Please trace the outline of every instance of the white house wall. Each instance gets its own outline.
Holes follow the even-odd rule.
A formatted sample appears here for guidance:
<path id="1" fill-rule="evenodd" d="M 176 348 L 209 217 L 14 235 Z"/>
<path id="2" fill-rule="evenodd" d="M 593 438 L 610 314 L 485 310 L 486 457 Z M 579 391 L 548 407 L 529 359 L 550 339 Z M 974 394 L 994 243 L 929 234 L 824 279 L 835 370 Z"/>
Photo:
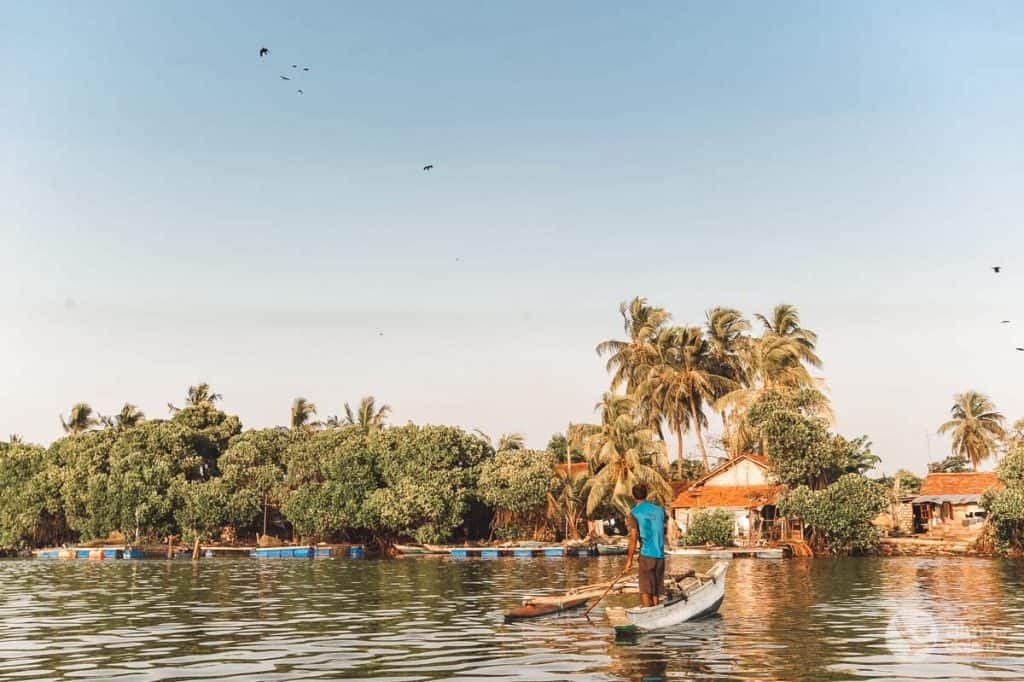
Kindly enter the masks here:
<path id="1" fill-rule="evenodd" d="M 709 478 L 702 484 L 706 487 L 719 486 L 742 486 L 765 485 L 769 484 L 766 468 L 747 459 L 741 459 L 733 465 Z"/>

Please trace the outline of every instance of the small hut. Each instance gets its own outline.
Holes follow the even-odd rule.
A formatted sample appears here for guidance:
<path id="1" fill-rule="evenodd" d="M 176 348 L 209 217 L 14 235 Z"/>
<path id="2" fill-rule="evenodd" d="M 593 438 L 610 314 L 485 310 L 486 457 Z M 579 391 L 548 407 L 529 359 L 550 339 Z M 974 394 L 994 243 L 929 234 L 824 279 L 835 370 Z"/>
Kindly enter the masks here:
<path id="1" fill-rule="evenodd" d="M 980 526 L 984 521 L 987 512 L 979 506 L 979 502 L 983 493 L 989 489 L 1004 487 L 994 472 L 967 472 L 963 473 L 929 473 L 925 479 L 919 495 L 912 499 L 915 532 L 924 533 Z"/>

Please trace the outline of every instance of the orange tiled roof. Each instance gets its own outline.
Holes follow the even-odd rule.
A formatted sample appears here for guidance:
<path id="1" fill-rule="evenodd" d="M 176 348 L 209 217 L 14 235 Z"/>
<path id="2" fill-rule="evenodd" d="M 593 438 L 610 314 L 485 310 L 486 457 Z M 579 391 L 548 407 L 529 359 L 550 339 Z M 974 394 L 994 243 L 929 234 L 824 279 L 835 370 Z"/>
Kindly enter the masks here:
<path id="1" fill-rule="evenodd" d="M 766 504 L 775 504 L 784 487 L 780 485 L 750 485 L 748 486 L 717 486 L 695 487 L 680 493 L 671 504 L 672 508 L 711 508 L 715 507 L 734 508 L 748 508 L 759 507 Z"/>
<path id="2" fill-rule="evenodd" d="M 919 495 L 979 495 L 989 488 L 996 487 L 1004 487 L 994 472 L 969 472 L 967 473 L 931 473 L 926 476 Z"/>

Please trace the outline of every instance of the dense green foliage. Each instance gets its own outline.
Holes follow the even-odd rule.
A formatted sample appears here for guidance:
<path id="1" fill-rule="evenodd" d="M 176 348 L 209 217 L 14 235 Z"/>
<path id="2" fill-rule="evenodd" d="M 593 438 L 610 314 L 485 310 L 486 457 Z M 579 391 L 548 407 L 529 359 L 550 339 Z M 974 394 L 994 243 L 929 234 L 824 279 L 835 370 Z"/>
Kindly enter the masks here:
<path id="1" fill-rule="evenodd" d="M 480 500 L 497 511 L 492 524 L 495 535 L 502 538 L 533 537 L 540 539 L 545 535 L 544 531 L 553 521 L 546 512 L 550 504 L 558 504 L 553 495 L 563 487 L 563 482 L 554 474 L 557 460 L 552 452 L 545 450 L 512 449 L 500 451 L 482 465 L 479 481 Z"/>
<path id="2" fill-rule="evenodd" d="M 293 406 L 293 427 L 242 431 L 239 419 L 218 409 L 219 396 L 204 385 L 191 388 L 184 408 L 171 407 L 172 419 L 146 421 L 128 404 L 117 417 L 92 423 L 87 404 L 76 405 L 73 431 L 46 448 L 18 443 L 0 445 L 0 546 L 19 547 L 102 538 L 117 530 L 131 542 L 163 542 L 168 535 L 209 541 L 231 528 L 230 535 L 252 538 L 266 527 L 273 534 L 307 539 L 395 539 L 409 536 L 425 542 L 451 539 L 479 503 L 481 470 L 495 457 L 489 444 L 453 426 L 385 426 L 386 406 L 378 408 L 371 397 L 363 400 L 353 424 L 324 429 L 308 420 L 314 409 L 307 401 Z M 533 468 L 506 467 L 505 473 L 529 474 L 505 488 L 506 501 L 515 501 L 526 490 L 542 490 L 541 499 L 559 486 L 550 453 L 520 450 L 502 457 L 533 457 Z"/>
<path id="3" fill-rule="evenodd" d="M 941 460 L 928 463 L 928 473 L 962 473 L 972 470 L 969 461 L 964 455 L 958 453 L 954 453 Z"/>
<path id="4" fill-rule="evenodd" d="M 815 490 L 822 489 L 846 473 L 863 473 L 871 469 L 879 460 L 870 450 L 870 444 L 865 437 L 849 440 L 837 434 L 829 433 L 827 420 L 815 414 L 821 395 L 812 389 L 793 393 L 766 391 L 750 408 L 749 419 L 762 433 L 770 444 L 767 454 L 775 475 L 780 482 L 792 487 L 803 485 Z"/>
<path id="5" fill-rule="evenodd" d="M 367 512 L 372 530 L 410 536 L 421 542 L 439 542 L 450 536 L 462 523 L 472 499 L 476 496 L 480 465 L 494 453 L 487 443 L 455 427 L 406 425 L 387 429 L 373 433 L 372 443 L 381 486 L 367 498 Z"/>
<path id="6" fill-rule="evenodd" d="M 723 509 L 715 509 L 696 513 L 690 520 L 688 530 L 681 540 L 684 545 L 701 545 L 710 544 L 716 546 L 729 546 L 733 544 L 734 530 L 734 517 L 732 513 Z"/>
<path id="7" fill-rule="evenodd" d="M 892 476 L 883 476 L 877 479 L 878 483 L 891 491 L 895 492 L 897 481 L 900 496 L 914 495 L 919 493 L 923 483 L 923 479 L 912 472 L 905 469 L 900 469 Z"/>
<path id="8" fill-rule="evenodd" d="M 479 481 L 482 501 L 494 507 L 515 512 L 529 512 L 547 503 L 549 494 L 553 493 L 558 487 L 558 480 L 553 474 L 556 461 L 551 452 L 545 451 L 521 449 L 500 451 L 482 466 Z"/>
<path id="9" fill-rule="evenodd" d="M 0 539 L 0 547 L 38 544 L 59 539 L 63 523 L 57 480 L 47 465 L 47 450 L 38 446 L 16 443 L 0 445 Z"/>
<path id="10" fill-rule="evenodd" d="M 1002 489 L 990 489 L 983 494 L 980 505 L 988 511 L 988 519 L 991 525 L 996 547 L 1002 551 L 1024 551 L 1024 446 L 1018 445 L 1010 450 L 997 467 L 997 475 L 1006 487 Z"/>
<path id="11" fill-rule="evenodd" d="M 379 479 L 367 433 L 354 425 L 294 438 L 283 455 L 286 471 L 286 484 L 282 490 L 284 515 L 293 524 L 298 536 L 324 538 L 344 534 L 348 531 L 373 526 L 366 510 L 367 497 L 377 489 Z"/>
<path id="12" fill-rule="evenodd" d="M 780 501 L 779 510 L 783 515 L 800 517 L 812 528 L 817 540 L 824 542 L 830 552 L 837 554 L 864 553 L 873 549 L 878 542 L 878 531 L 871 522 L 885 509 L 886 497 L 884 488 L 860 474 L 849 472 L 824 489 L 814 490 L 804 485 L 794 488 Z"/>

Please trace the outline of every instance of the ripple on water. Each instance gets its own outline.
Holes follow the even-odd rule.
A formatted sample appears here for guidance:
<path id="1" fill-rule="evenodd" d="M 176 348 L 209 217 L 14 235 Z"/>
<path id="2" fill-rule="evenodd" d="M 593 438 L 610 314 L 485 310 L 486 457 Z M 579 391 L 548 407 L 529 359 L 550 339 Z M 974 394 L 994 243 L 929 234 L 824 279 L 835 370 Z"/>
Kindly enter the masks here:
<path id="1" fill-rule="evenodd" d="M 0 561 L 0 679 L 227 680 L 366 679 L 387 680 L 570 680 L 711 679 L 742 680 L 951 679 L 1024 680 L 1024 568 L 1003 561 L 910 559 L 735 561 L 731 567 L 721 616 L 617 645 L 598 617 L 592 625 L 577 614 L 526 623 L 504 624 L 500 612 L 529 593 L 554 592 L 615 575 L 622 559 L 456 561 L 429 557 L 399 561 L 232 560 L 112 562 Z M 703 567 L 708 562 L 672 559 L 675 568 Z"/>

